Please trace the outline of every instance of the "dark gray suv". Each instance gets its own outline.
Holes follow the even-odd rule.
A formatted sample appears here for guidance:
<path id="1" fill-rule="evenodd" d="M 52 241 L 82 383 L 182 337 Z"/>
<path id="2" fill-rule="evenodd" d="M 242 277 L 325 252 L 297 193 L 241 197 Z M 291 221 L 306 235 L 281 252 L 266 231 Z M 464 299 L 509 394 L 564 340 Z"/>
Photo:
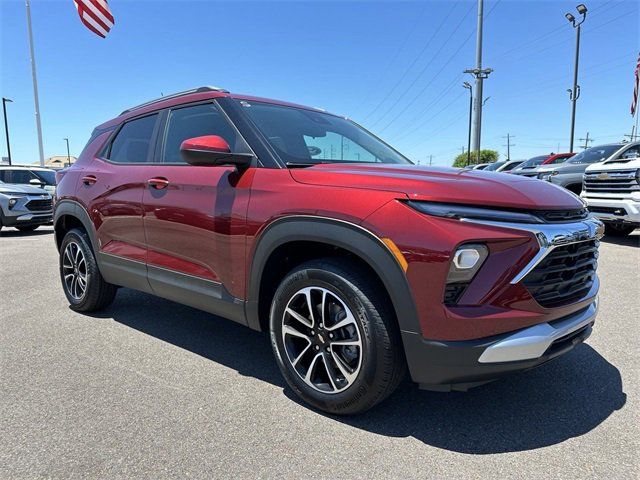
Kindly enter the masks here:
<path id="1" fill-rule="evenodd" d="M 585 150 L 572 157 L 565 162 L 557 165 L 551 165 L 547 168 L 540 168 L 538 172 L 538 179 L 544 180 L 567 189 L 578 195 L 581 193 L 583 177 L 586 168 L 591 164 L 603 161 L 609 157 L 619 149 L 625 145 L 623 142 L 592 147 Z"/>

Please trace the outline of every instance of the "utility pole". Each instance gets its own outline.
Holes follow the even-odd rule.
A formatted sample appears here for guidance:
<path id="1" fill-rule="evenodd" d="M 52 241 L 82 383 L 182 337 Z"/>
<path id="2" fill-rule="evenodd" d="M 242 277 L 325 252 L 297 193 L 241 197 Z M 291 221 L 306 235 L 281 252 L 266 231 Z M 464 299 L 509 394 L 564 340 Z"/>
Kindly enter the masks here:
<path id="1" fill-rule="evenodd" d="M 44 155 L 42 134 L 38 91 L 36 69 L 36 65 L 34 49 L 31 19 L 30 4 L 30 0 L 25 0 L 26 11 L 28 36 L 29 40 L 30 60 L 31 65 L 33 86 L 35 110 L 35 114 L 38 140 L 40 165 L 44 167 Z"/>
<path id="2" fill-rule="evenodd" d="M 583 147 L 582 148 L 587 150 L 589 142 L 593 142 L 594 139 L 589 137 L 589 132 L 587 132 L 586 137 L 587 138 L 580 138 L 579 141 L 583 141 L 585 142 Z"/>
<path id="3" fill-rule="evenodd" d="M 489 68 L 482 69 L 482 46 L 483 24 L 483 0 L 478 0 L 477 36 L 476 51 L 476 67 L 473 69 L 467 69 L 463 73 L 471 73 L 475 78 L 475 82 L 476 90 L 475 94 L 474 129 L 473 148 L 476 153 L 476 162 L 480 163 L 481 137 L 482 105 L 483 105 L 483 80 L 486 79 L 493 70 Z"/>
<path id="4" fill-rule="evenodd" d="M 515 144 L 512 144 L 510 140 L 515 137 L 507 133 L 507 135 L 502 137 L 507 139 L 507 143 L 506 145 L 502 145 L 507 147 L 507 161 L 509 161 L 511 160 L 510 153 L 510 148 L 511 146 L 515 146 Z"/>
<path id="5" fill-rule="evenodd" d="M 67 138 L 62 139 L 66 141 L 67 153 L 67 166 L 69 166 L 71 165 L 70 160 L 70 154 L 69 143 L 69 139 Z"/>
<path id="6" fill-rule="evenodd" d="M 579 56 L 580 42 L 581 24 L 586 20 L 587 7 L 583 4 L 579 4 L 576 8 L 578 12 L 582 15 L 582 19 L 578 22 L 572 13 L 567 13 L 564 15 L 576 30 L 576 42 L 574 64 L 574 76 L 572 89 L 567 90 L 570 95 L 570 99 L 572 103 L 571 128 L 570 135 L 570 153 L 574 153 L 574 137 L 575 125 L 576 103 L 580 95 L 580 87 L 578 84 L 578 74 Z"/>
<path id="7" fill-rule="evenodd" d="M 6 110 L 6 102 L 12 103 L 12 100 L 4 97 L 2 97 L 3 114 L 6 138 L 7 150 L 9 165 L 12 165 L 10 146 L 9 134 L 8 125 L 8 120 Z"/>
<path id="8" fill-rule="evenodd" d="M 431 167 L 432 163 L 432 157 L 434 156 L 430 154 L 429 157 L 429 164 Z"/>

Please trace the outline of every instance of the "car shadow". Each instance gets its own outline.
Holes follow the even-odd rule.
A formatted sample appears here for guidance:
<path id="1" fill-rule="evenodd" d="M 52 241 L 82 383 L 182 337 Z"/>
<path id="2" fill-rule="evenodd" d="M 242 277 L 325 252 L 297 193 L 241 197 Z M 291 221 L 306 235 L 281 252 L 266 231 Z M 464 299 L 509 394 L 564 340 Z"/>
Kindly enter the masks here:
<path id="1" fill-rule="evenodd" d="M 620 371 L 588 345 L 583 344 L 559 359 L 532 370 L 465 392 L 439 393 L 419 390 L 410 380 L 405 381 L 391 397 L 375 408 L 361 415 L 348 417 L 319 414 L 352 427 L 391 437 L 412 437 L 432 446 L 462 453 L 475 454 L 489 454 L 529 450 L 556 444 L 584 434 L 595 428 L 626 403 Z M 120 289 L 114 305 L 94 316 L 110 319 L 236 370 L 239 374 L 265 381 L 282 388 L 291 401 L 303 404 L 287 387 L 274 361 L 267 335 L 203 312 L 171 302 L 127 289 Z"/>
<path id="2" fill-rule="evenodd" d="M 23 237 L 40 236 L 54 233 L 53 232 L 53 229 L 37 229 L 33 231 L 21 231 L 8 227 L 4 227 L 0 232 L 0 236 L 5 237 Z"/>
<path id="3" fill-rule="evenodd" d="M 600 240 L 603 242 L 619 245 L 640 247 L 640 230 L 636 230 L 636 231 L 629 235 L 625 237 L 615 237 L 606 235 Z"/>

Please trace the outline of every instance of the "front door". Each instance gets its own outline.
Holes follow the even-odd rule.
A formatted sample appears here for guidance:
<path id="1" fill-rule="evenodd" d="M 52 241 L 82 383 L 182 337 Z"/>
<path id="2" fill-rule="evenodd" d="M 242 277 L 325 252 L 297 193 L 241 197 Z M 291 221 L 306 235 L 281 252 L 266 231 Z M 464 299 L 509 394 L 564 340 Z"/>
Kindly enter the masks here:
<path id="1" fill-rule="evenodd" d="M 219 135 L 227 141 L 233 151 L 239 153 L 251 153 L 250 149 L 216 104 L 207 103 L 171 109 L 168 113 L 154 165 L 143 196 L 144 222 L 148 252 L 147 257 L 148 278 L 154 294 L 234 319 L 243 321 L 243 304 L 240 299 L 244 296 L 245 240 L 246 213 L 249 199 L 251 174 L 247 171 L 240 175 L 233 166 L 192 166 L 184 163 L 179 151 L 181 143 L 189 138 L 205 135 Z"/>

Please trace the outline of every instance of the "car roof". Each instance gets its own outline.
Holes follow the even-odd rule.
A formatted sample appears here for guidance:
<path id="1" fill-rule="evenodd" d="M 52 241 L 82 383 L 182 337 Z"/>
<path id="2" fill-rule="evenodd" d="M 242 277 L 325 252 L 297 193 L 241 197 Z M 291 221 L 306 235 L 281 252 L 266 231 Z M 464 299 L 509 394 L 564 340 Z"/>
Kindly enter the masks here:
<path id="1" fill-rule="evenodd" d="M 124 110 L 120 115 L 98 126 L 98 129 L 108 128 L 117 125 L 131 118 L 165 109 L 183 104 L 190 103 L 224 97 L 251 102 L 260 102 L 283 106 L 293 107 L 325 113 L 329 113 L 322 109 L 274 99 L 242 94 L 235 94 L 218 87 L 200 87 L 170 95 L 164 96 Z"/>

